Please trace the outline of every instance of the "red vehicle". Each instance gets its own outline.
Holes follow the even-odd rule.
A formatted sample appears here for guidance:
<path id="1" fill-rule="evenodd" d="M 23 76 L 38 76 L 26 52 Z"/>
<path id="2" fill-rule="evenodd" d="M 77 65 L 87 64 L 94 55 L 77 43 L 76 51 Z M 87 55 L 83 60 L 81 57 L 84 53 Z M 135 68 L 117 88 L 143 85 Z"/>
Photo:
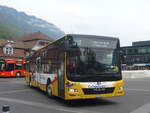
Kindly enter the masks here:
<path id="1" fill-rule="evenodd" d="M 0 77 L 13 77 L 18 76 L 16 77 L 24 76 L 25 70 L 25 62 L 26 64 L 25 60 L 21 60 L 11 59 L 1 59 L 0 62 Z"/>

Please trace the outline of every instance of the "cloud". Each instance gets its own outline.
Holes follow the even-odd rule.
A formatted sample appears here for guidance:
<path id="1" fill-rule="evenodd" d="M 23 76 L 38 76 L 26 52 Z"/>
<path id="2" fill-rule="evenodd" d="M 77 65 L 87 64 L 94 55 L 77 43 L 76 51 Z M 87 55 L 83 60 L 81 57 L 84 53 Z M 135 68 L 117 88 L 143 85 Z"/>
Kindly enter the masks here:
<path id="1" fill-rule="evenodd" d="M 131 45 L 132 40 L 133 41 L 140 40 L 148 40 L 150 36 L 150 18 L 149 14 L 150 6 L 149 8 L 150 1 L 146 0 L 54 0 L 26 0 L 22 1 L 14 0 L 0 0 L 0 4 L 5 5 L 16 8 L 17 10 L 26 12 L 27 14 L 34 15 L 41 18 L 46 20 L 55 24 L 67 33 L 76 33 L 91 34 L 100 35 L 111 36 L 120 37 L 122 46 L 127 45 Z"/>

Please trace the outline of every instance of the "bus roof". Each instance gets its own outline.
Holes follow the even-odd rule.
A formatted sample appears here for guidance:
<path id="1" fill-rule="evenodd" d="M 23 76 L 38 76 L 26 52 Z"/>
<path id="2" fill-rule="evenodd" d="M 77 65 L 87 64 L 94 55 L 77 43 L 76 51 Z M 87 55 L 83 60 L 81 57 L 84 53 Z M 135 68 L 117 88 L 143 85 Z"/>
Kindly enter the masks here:
<path id="1" fill-rule="evenodd" d="M 9 63 L 13 63 L 20 62 L 25 63 L 25 60 L 21 59 L 2 59 L 6 62 Z"/>
<path id="2" fill-rule="evenodd" d="M 54 42 L 51 42 L 46 46 L 42 48 L 41 49 L 41 50 L 46 47 L 56 42 L 65 38 L 67 38 L 67 36 L 71 36 L 75 38 L 88 38 L 92 37 L 95 38 L 99 38 L 109 40 L 118 40 L 120 39 L 116 37 L 106 36 L 102 36 L 94 35 L 80 34 L 65 34 L 63 37 L 53 41 Z"/>
<path id="3" fill-rule="evenodd" d="M 5 62 L 10 63 L 15 63 L 17 61 L 14 59 L 3 59 Z"/>
<path id="4" fill-rule="evenodd" d="M 54 42 L 51 42 L 47 45 L 35 51 L 33 55 L 31 56 L 37 55 L 35 54 L 39 54 L 39 52 L 40 52 L 47 47 L 52 44 L 59 41 L 60 40 L 66 39 L 67 37 L 68 35 L 68 37 L 71 36 L 75 38 L 92 38 L 90 37 L 94 38 L 98 38 L 108 40 L 118 40 L 120 39 L 116 37 L 106 36 L 102 36 L 94 35 L 80 34 L 65 34 L 63 37 L 53 41 Z"/>
<path id="5" fill-rule="evenodd" d="M 79 37 L 80 38 L 90 38 L 91 37 L 96 38 L 109 39 L 114 40 L 118 40 L 120 38 L 108 36 L 102 36 L 94 35 L 80 34 L 68 34 L 65 36 L 73 36 L 75 38 Z"/>

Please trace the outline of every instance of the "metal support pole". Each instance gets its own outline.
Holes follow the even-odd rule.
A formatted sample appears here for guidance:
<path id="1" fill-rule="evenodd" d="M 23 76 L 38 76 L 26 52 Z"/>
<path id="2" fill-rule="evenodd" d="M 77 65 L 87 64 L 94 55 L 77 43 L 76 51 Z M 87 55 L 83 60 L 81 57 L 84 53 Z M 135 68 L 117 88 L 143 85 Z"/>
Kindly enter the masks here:
<path id="1" fill-rule="evenodd" d="M 10 113 L 9 110 L 10 112 L 10 107 L 8 105 L 4 105 L 2 108 L 2 113 Z"/>

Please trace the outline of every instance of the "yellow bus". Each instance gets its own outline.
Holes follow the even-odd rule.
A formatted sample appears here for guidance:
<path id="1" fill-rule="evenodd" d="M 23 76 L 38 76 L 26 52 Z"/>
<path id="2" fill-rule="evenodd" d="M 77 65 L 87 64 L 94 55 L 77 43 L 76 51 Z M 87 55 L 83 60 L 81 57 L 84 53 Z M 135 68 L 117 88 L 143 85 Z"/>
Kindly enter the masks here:
<path id="1" fill-rule="evenodd" d="M 101 98 L 117 96 L 123 96 L 124 92 L 123 87 L 124 83 L 122 79 L 121 68 L 121 58 L 119 53 L 120 47 L 120 43 L 118 38 L 102 36 L 87 35 L 73 34 L 68 34 L 63 37 L 51 43 L 47 46 L 37 51 L 31 56 L 27 60 L 27 67 L 29 71 L 26 75 L 25 79 L 29 86 L 36 87 L 47 93 L 48 97 L 57 96 L 65 100 L 82 99 L 86 99 Z"/>

